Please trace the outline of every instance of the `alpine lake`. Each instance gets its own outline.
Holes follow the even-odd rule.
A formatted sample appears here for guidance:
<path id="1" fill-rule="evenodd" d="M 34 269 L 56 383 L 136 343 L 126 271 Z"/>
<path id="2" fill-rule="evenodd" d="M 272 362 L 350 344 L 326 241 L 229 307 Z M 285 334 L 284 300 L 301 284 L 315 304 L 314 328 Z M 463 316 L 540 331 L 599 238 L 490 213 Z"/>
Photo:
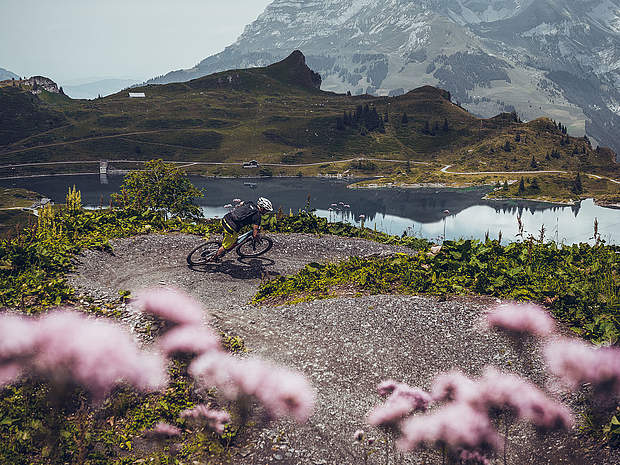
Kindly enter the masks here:
<path id="1" fill-rule="evenodd" d="M 277 212 L 280 208 L 285 215 L 308 207 L 315 210 L 315 214 L 332 220 L 361 225 L 395 235 L 407 234 L 436 241 L 459 239 L 484 239 L 486 235 L 496 240 L 501 232 L 503 243 L 520 239 L 517 217 L 520 215 L 525 238 L 530 235 L 539 238 L 543 227 L 545 239 L 567 244 L 593 241 L 595 219 L 601 238 L 609 244 L 620 244 L 620 210 L 596 205 L 591 198 L 574 205 L 563 205 L 526 201 L 483 199 L 489 188 L 452 189 L 446 188 L 423 188 L 409 189 L 397 188 L 351 189 L 346 186 L 355 181 L 318 178 L 213 178 L 191 176 L 192 183 L 205 193 L 199 203 L 206 217 L 223 217 L 229 210 L 224 206 L 232 204 L 233 199 L 254 200 L 261 196 L 269 198 Z M 0 187 L 19 187 L 38 192 L 56 202 L 63 202 L 69 188 L 75 185 L 82 192 L 82 202 L 86 207 L 97 208 L 109 205 L 111 193 L 118 192 L 123 179 L 123 175 L 87 175 L 33 177 L 0 181 Z"/>

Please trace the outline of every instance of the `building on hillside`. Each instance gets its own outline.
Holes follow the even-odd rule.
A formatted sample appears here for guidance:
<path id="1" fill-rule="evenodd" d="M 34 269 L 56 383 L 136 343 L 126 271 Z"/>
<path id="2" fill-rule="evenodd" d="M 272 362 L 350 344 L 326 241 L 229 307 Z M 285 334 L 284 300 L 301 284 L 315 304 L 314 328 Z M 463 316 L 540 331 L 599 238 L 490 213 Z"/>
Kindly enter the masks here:
<path id="1" fill-rule="evenodd" d="M 132 98 L 145 98 L 145 93 L 143 92 L 129 92 L 129 97 Z"/>

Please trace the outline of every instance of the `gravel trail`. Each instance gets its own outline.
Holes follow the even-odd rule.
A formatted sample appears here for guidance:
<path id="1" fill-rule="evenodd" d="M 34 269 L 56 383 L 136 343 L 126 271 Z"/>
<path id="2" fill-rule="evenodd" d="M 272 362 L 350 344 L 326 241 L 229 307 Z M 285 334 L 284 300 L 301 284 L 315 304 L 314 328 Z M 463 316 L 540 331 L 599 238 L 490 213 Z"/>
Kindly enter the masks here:
<path id="1" fill-rule="evenodd" d="M 376 384 L 389 377 L 428 390 L 434 375 L 457 367 L 472 375 L 478 375 L 488 363 L 528 376 L 540 386 L 545 383 L 537 348 L 531 348 L 532 366 L 527 366 L 517 355 L 507 339 L 485 329 L 479 318 L 497 301 L 487 298 L 456 298 L 443 302 L 431 297 L 390 295 L 338 298 L 277 307 L 247 305 L 262 280 L 296 272 L 308 263 L 334 261 L 348 257 L 406 252 L 411 250 L 357 239 L 297 234 L 273 235 L 274 247 L 264 258 L 239 262 L 233 251 L 222 263 L 200 270 L 189 270 L 185 260 L 186 254 L 202 240 L 194 235 L 148 235 L 113 241 L 114 254 L 87 250 L 70 282 L 81 292 L 102 299 L 116 299 L 120 289 L 135 291 L 154 286 L 174 286 L 185 290 L 201 300 L 219 329 L 242 337 L 252 354 L 304 372 L 317 389 L 317 409 L 308 424 L 299 426 L 287 421 L 275 423 L 249 437 L 250 447 L 239 451 L 234 463 L 245 464 L 283 463 L 317 465 L 363 463 L 351 438 L 355 430 L 364 429 L 382 440 L 381 432 L 369 430 L 363 421 L 369 410 L 381 400 L 376 394 Z M 507 464 L 593 464 L 620 463 L 617 455 L 610 457 L 608 451 L 589 447 L 576 432 L 552 435 L 540 440 L 527 425 L 517 424 L 511 428 Z M 434 452 L 405 456 L 403 463 L 442 464 L 441 456 Z M 370 463 L 386 463 L 382 450 L 371 457 Z M 562 399 L 574 404 L 577 399 L 573 397 Z M 493 463 L 504 463 L 498 458 Z"/>

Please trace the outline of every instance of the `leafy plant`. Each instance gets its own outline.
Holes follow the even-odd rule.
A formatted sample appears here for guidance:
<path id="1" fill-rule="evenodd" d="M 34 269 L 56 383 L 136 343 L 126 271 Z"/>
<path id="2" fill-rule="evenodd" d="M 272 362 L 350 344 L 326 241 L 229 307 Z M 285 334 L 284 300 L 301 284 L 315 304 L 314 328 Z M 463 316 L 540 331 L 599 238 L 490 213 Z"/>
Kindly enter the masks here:
<path id="1" fill-rule="evenodd" d="M 147 161 L 143 170 L 133 171 L 126 175 L 123 183 L 118 194 L 112 194 L 113 201 L 125 207 L 141 211 L 152 210 L 161 214 L 166 218 L 170 215 L 185 218 L 197 218 L 202 216 L 200 209 L 193 201 L 197 198 L 202 197 L 202 192 L 194 187 L 185 173 L 175 166 L 159 159 Z"/>
<path id="2" fill-rule="evenodd" d="M 616 342 L 620 335 L 620 263 L 617 257 L 619 247 L 603 245 L 593 246 L 582 244 L 569 246 L 529 241 L 512 243 L 502 247 L 498 241 L 446 241 L 438 255 L 419 252 L 413 255 L 395 254 L 389 257 L 351 258 L 341 263 L 331 264 L 310 264 L 295 275 L 277 278 L 261 285 L 253 301 L 275 303 L 333 297 L 339 288 L 353 288 L 368 294 L 390 293 L 425 294 L 437 295 L 475 293 L 523 301 L 535 301 L 543 303 L 560 319 L 569 324 L 574 331 L 586 339 L 598 342 Z"/>

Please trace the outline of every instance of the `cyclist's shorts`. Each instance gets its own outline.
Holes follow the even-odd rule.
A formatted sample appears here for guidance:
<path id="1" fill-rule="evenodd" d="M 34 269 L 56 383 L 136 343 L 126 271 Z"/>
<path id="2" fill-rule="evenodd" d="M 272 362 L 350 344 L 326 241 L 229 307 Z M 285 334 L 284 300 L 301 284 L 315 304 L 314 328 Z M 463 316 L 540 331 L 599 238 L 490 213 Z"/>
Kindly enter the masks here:
<path id="1" fill-rule="evenodd" d="M 233 247 L 237 240 L 239 233 L 235 231 L 229 226 L 225 220 L 222 220 L 222 226 L 224 231 L 224 235 L 222 245 L 227 250 Z"/>

